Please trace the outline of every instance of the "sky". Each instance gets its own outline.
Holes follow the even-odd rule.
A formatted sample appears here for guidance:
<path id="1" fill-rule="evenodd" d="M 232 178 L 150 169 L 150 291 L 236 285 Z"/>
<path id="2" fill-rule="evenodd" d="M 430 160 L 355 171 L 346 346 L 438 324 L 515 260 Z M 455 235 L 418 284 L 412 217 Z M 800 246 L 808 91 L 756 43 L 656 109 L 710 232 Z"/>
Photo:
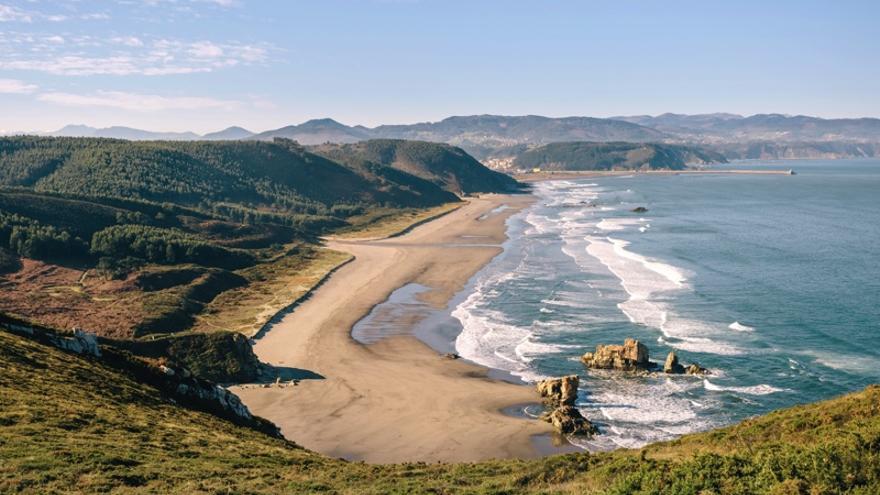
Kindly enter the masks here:
<path id="1" fill-rule="evenodd" d="M 436 121 L 452 115 L 490 114 L 605 117 L 619 115 L 728 112 L 804 114 L 829 118 L 880 117 L 880 3 L 876 0 L 677 1 L 673 0 L 544 1 L 439 0 L 0 0 L 0 132 L 54 130 L 71 123 L 102 127 L 121 125 L 159 131 L 215 131 L 235 124 L 257 132 L 327 116 L 347 124 L 376 125 Z"/>

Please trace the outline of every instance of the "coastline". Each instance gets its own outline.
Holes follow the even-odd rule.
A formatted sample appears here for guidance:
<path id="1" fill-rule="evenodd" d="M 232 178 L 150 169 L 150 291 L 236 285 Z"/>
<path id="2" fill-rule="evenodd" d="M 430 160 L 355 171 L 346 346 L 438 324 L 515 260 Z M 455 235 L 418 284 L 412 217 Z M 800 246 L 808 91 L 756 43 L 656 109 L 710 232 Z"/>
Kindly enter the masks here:
<path id="1" fill-rule="evenodd" d="M 354 260 L 342 266 L 291 313 L 285 315 L 253 346 L 258 358 L 278 368 L 282 380 L 302 379 L 296 387 L 230 387 L 254 413 L 274 422 L 292 442 L 327 455 L 375 463 L 425 461 L 463 462 L 497 458 L 530 458 L 547 454 L 547 448 L 538 448 L 552 431 L 548 424 L 502 414 L 502 410 L 516 404 L 538 401 L 533 388 L 490 378 L 488 369 L 462 360 L 446 359 L 415 336 L 397 334 L 368 345 L 359 344 L 351 336 L 352 327 L 398 289 L 413 282 L 427 288 L 417 299 L 440 310 L 465 286 L 473 275 L 502 251 L 508 217 L 534 202 L 532 194 L 516 195 L 489 195 L 473 199 L 462 207 L 406 231 L 403 235 L 379 240 L 330 240 L 327 247 L 354 255 Z M 408 320 L 398 325 L 413 326 Z"/>
<path id="2" fill-rule="evenodd" d="M 690 175 L 793 175 L 790 170 L 764 170 L 742 169 L 716 170 L 710 169 L 688 169 L 684 170 L 613 170 L 561 171 L 550 171 L 530 172 L 513 175 L 516 180 L 527 183 L 551 180 L 580 179 L 585 178 L 614 177 L 636 175 L 655 175 L 659 176 Z"/>

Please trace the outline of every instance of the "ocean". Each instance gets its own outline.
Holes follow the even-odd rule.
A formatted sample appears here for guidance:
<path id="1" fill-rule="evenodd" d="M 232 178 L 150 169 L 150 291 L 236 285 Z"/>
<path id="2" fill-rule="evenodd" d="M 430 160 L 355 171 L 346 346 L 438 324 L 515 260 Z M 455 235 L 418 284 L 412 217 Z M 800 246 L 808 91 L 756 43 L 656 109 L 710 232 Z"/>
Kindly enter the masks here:
<path id="1" fill-rule="evenodd" d="M 794 169 L 797 175 L 638 175 L 535 183 L 536 204 L 510 217 L 504 252 L 478 273 L 445 314 L 431 314 L 415 332 L 439 350 L 454 350 L 466 359 L 531 383 L 545 377 L 579 374 L 582 382 L 577 405 L 584 415 L 599 426 L 601 433 L 591 440 L 571 440 L 589 451 L 636 446 L 725 425 L 779 408 L 833 397 L 880 381 L 880 160 L 735 163 L 728 168 Z M 598 344 L 621 343 L 630 336 L 648 345 L 652 360 L 662 363 L 670 350 L 685 364 L 695 362 L 712 371 L 707 377 L 663 375 L 635 376 L 622 373 L 586 370 L 578 358 Z M 355 335 L 370 326 L 368 318 Z M 647 212 L 631 211 L 641 205 Z"/>

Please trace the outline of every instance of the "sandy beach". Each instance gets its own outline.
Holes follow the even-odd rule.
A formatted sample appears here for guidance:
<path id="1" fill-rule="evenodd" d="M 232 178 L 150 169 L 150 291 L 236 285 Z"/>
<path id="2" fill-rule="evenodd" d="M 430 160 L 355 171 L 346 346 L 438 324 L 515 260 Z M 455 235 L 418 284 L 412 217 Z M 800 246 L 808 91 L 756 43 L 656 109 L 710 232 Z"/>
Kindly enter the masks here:
<path id="1" fill-rule="evenodd" d="M 281 369 L 283 378 L 303 377 L 298 386 L 261 388 L 244 386 L 232 388 L 254 413 L 277 423 L 286 437 L 307 448 L 329 455 L 374 463 L 412 461 L 473 461 L 490 458 L 533 457 L 539 455 L 533 436 L 550 432 L 549 424 L 500 414 L 502 407 L 537 401 L 533 388 L 488 378 L 486 369 L 463 361 L 444 358 L 412 335 L 396 335 L 366 346 L 351 339 L 351 328 L 395 290 L 412 282 L 429 288 L 418 298 L 441 310 L 480 268 L 501 252 L 506 219 L 535 200 L 529 195 L 493 195 L 471 200 L 460 209 L 418 227 L 401 236 L 382 240 L 337 240 L 328 242 L 328 247 L 354 254 L 355 260 L 340 268 L 313 295 L 258 339 L 254 349 L 260 359 Z M 393 333 L 405 334 L 410 321 L 401 321 Z"/>

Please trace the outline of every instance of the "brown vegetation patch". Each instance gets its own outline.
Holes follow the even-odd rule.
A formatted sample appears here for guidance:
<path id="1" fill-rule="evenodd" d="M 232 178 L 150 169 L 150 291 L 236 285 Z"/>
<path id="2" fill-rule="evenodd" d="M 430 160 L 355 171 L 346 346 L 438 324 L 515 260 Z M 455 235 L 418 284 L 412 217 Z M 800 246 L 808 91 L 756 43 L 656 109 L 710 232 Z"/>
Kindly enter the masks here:
<path id="1" fill-rule="evenodd" d="M 93 270 L 86 271 L 23 258 L 20 270 L 0 276 L 0 311 L 21 315 L 45 325 L 61 328 L 81 327 L 102 336 L 121 338 L 130 337 L 132 328 L 145 317 L 142 305 L 136 302 L 141 293 L 131 277 L 123 280 L 112 280 L 97 276 Z"/>

